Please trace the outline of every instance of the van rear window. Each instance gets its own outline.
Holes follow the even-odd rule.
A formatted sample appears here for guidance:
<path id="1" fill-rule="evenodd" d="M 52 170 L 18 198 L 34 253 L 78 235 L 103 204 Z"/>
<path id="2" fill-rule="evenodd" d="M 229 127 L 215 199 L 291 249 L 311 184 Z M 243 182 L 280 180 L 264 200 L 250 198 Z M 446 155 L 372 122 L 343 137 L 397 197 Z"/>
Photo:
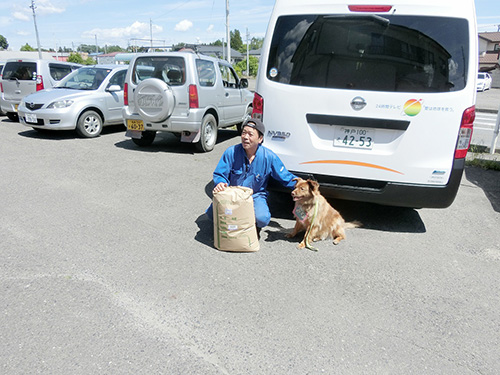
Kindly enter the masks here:
<path id="1" fill-rule="evenodd" d="M 3 76 L 4 80 L 14 79 L 21 80 L 36 80 L 37 73 L 36 70 L 36 62 L 21 62 L 17 61 L 15 62 L 7 62 L 4 67 Z"/>
<path id="2" fill-rule="evenodd" d="M 277 21 L 272 39 L 267 69 L 267 76 L 270 80 L 286 84 L 302 86 L 394 92 L 444 92 L 461 90 L 466 86 L 469 57 L 469 33 L 467 20 L 454 18 L 419 16 L 391 16 L 365 15 L 361 16 L 331 15 L 294 15 L 280 17 Z"/>

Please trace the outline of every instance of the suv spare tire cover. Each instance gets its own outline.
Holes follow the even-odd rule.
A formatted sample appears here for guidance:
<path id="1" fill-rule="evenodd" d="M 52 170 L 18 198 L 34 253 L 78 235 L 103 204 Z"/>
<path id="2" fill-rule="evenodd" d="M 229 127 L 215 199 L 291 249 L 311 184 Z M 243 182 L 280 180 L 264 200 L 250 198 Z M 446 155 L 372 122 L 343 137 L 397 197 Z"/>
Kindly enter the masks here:
<path id="1" fill-rule="evenodd" d="M 154 78 L 143 80 L 136 88 L 134 96 L 136 106 L 141 117 L 146 120 L 153 122 L 161 122 L 170 117 L 173 111 L 175 104 L 175 98 L 172 90 L 170 86 L 162 80 Z"/>

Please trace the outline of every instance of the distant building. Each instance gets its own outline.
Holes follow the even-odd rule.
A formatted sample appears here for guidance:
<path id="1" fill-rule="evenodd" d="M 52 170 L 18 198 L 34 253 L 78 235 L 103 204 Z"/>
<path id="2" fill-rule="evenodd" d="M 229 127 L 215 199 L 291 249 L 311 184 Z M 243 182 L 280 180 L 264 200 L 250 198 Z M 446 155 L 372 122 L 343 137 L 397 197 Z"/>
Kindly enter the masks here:
<path id="1" fill-rule="evenodd" d="M 112 52 L 114 53 L 100 54 L 95 56 L 94 59 L 96 60 L 97 64 L 118 64 L 118 62 L 116 60 L 116 55 L 117 55 L 123 52 Z"/>
<path id="2" fill-rule="evenodd" d="M 39 57 L 38 51 L 0 51 L 0 61 L 4 61 L 8 59 L 17 58 L 21 59 L 23 58 L 38 59 Z M 42 59 L 50 60 L 54 60 L 55 59 L 52 52 L 42 52 Z"/>
<path id="3" fill-rule="evenodd" d="M 227 48 L 222 46 L 199 45 L 195 47 L 198 52 L 202 54 L 227 60 L 226 51 L 227 53 Z M 245 55 L 231 48 L 231 59 L 230 64 L 234 64 L 245 59 L 246 57 L 246 53 Z"/>
<path id="4" fill-rule="evenodd" d="M 484 32 L 478 34 L 479 63 L 478 71 L 489 72 L 492 77 L 492 87 L 499 88 L 500 86 L 500 32 Z"/>

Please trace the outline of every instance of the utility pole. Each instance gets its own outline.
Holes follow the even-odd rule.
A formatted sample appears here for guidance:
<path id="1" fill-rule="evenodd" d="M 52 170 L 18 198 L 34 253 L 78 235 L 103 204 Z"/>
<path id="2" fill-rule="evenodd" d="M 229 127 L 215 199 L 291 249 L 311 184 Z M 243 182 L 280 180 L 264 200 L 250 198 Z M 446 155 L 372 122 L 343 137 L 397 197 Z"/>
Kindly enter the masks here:
<path id="1" fill-rule="evenodd" d="M 152 30 L 152 21 L 150 17 L 150 40 L 151 52 L 154 52 L 152 51 L 153 47 L 153 43 Z"/>
<path id="2" fill-rule="evenodd" d="M 32 0 L 30 8 L 32 9 L 33 13 L 34 24 L 35 28 L 37 43 L 39 59 L 42 59 L 42 55 L 41 50 L 39 37 L 36 20 L 36 16 L 35 11 L 36 7 L 34 3 L 34 0 Z"/>
<path id="3" fill-rule="evenodd" d="M 227 49 L 227 60 L 231 65 L 231 61 L 230 42 L 230 38 L 229 19 L 229 0 L 226 0 L 226 29 Z"/>
<path id="4" fill-rule="evenodd" d="M 250 76 L 249 71 L 249 35 L 248 28 L 246 28 L 246 36 L 247 54 L 247 70 L 246 72 L 248 78 Z"/>

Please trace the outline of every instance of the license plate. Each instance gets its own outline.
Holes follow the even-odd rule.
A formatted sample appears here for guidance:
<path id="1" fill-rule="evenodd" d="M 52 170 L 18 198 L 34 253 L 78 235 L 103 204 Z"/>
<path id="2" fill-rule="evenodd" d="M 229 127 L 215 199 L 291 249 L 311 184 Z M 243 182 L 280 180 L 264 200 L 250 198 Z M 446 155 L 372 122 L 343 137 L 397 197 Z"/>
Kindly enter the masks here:
<path id="1" fill-rule="evenodd" d="M 37 123 L 37 116 L 34 114 L 25 114 L 25 121 L 28 123 Z"/>
<path id="2" fill-rule="evenodd" d="M 129 130 L 144 131 L 144 123 L 142 120 L 138 120 L 131 119 L 127 120 L 127 127 Z"/>
<path id="3" fill-rule="evenodd" d="M 337 127 L 335 134 L 334 142 L 334 146 L 351 148 L 372 149 L 374 144 L 375 130 L 355 127 Z"/>

